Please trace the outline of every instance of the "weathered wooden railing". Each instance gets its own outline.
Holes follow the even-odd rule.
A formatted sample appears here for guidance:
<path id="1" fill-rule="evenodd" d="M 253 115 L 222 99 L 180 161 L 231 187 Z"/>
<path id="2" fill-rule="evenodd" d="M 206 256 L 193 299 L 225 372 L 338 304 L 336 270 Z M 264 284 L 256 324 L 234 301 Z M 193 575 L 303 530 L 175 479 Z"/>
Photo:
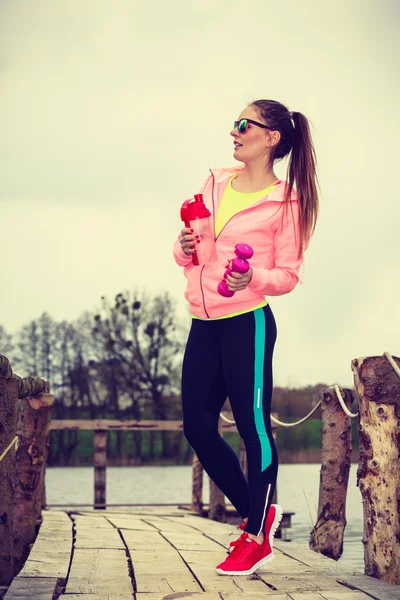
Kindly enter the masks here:
<path id="1" fill-rule="evenodd" d="M 97 420 L 53 420 L 50 426 L 52 430 L 85 430 L 94 431 L 94 509 L 105 509 L 107 505 L 106 496 L 107 441 L 109 431 L 178 431 L 183 432 L 183 425 L 181 420 L 158 421 L 154 420 L 111 420 L 99 419 Z M 202 477 L 203 469 L 195 455 L 193 459 L 192 506 L 196 513 L 202 514 Z M 219 490 L 215 489 L 214 485 L 210 480 L 210 502 L 209 517 L 218 520 L 222 519 L 225 505 L 223 496 Z M 220 419 L 219 428 L 221 433 L 237 432 L 236 425 Z M 241 460 L 244 461 L 242 445 L 241 454 Z"/>
<path id="2" fill-rule="evenodd" d="M 360 489 L 364 508 L 364 534 L 363 538 L 364 550 L 365 573 L 393 584 L 400 584 L 400 358 L 390 356 L 386 352 L 384 356 L 358 358 L 352 362 L 356 390 L 359 398 L 359 421 L 358 432 L 360 455 L 359 465 L 357 473 L 357 484 Z"/>
<path id="3" fill-rule="evenodd" d="M 320 475 L 320 484 L 317 522 L 312 530 L 310 540 L 310 548 L 338 561 L 343 551 L 343 540 L 346 523 L 346 499 L 351 460 L 352 442 L 351 418 L 344 411 L 338 399 L 336 389 L 332 387 L 321 391 L 322 463 Z M 350 407 L 353 401 L 353 395 L 351 390 L 347 389 L 338 391 L 344 398 L 345 406 Z"/>
<path id="4" fill-rule="evenodd" d="M 44 500 L 44 473 L 46 460 L 49 426 L 54 397 L 49 393 L 49 383 L 37 377 L 30 377 L 23 379 L 14 374 L 8 359 L 0 355 L 0 585 L 8 585 L 23 564 L 36 535 L 36 528 L 41 516 L 42 504 Z"/>

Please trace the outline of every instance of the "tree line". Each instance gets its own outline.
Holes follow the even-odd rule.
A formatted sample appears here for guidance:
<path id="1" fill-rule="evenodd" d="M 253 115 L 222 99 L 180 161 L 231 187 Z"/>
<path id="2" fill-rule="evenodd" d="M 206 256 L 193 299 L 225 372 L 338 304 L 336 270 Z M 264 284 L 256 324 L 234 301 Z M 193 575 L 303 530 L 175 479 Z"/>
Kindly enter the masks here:
<path id="1" fill-rule="evenodd" d="M 111 301 L 103 296 L 99 311 L 85 313 L 73 323 L 65 321 L 58 322 L 46 313 L 22 327 L 20 331 L 10 335 L 0 324 L 0 352 L 9 358 L 15 372 L 22 376 L 37 375 L 49 381 L 55 398 L 53 419 L 100 418 L 125 419 L 181 419 L 180 396 L 180 373 L 187 331 L 177 318 L 175 303 L 168 293 L 153 295 L 143 292 L 121 292 Z M 117 459 L 125 456 L 136 461 L 161 459 L 182 463 L 190 460 L 191 450 L 180 432 L 114 432 L 109 437 L 109 456 Z M 91 432 L 63 431 L 52 431 L 48 461 L 49 465 L 60 465 L 83 462 L 91 456 Z M 295 418 L 305 415 L 318 400 L 320 389 L 327 386 L 321 385 L 299 389 L 275 388 L 272 409 L 278 413 L 280 418 Z M 278 445 L 283 439 L 287 449 L 298 436 L 291 428 L 292 439 L 288 433 L 278 435 Z M 307 436 L 303 432 L 302 445 L 307 444 Z M 311 432 L 310 439 L 316 436 Z"/>

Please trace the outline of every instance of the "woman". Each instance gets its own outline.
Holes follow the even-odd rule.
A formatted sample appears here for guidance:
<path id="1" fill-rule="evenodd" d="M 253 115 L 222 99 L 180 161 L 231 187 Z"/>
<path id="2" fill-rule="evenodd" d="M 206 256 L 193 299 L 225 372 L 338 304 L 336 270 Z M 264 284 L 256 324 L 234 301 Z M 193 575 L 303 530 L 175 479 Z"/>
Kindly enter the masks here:
<path id="1" fill-rule="evenodd" d="M 272 358 L 276 335 L 276 325 L 267 297 L 289 293 L 299 281 L 304 252 L 315 227 L 318 211 L 317 179 L 315 155 L 307 119 L 300 112 L 291 112 L 278 101 L 258 100 L 246 107 L 235 122 L 231 133 L 234 143 L 234 158 L 242 164 L 228 169 L 213 170 L 200 191 L 208 208 L 212 213 L 218 259 L 201 267 L 193 265 L 191 258 L 197 243 L 201 243 L 189 228 L 183 228 L 174 248 L 175 261 L 181 266 L 188 281 L 185 297 L 189 301 L 193 320 L 185 351 L 182 376 L 182 398 L 185 435 L 208 474 L 233 504 L 244 521 L 240 538 L 232 544 L 233 550 L 216 569 L 219 574 L 247 575 L 273 559 L 272 539 L 282 515 L 281 507 L 271 504 L 277 476 L 278 458 L 270 423 L 272 388 Z M 228 396 L 239 433 L 245 442 L 248 464 L 248 482 L 243 474 L 236 454 L 218 433 L 219 412 Z M 251 268 L 246 274 L 232 273 L 226 278 L 227 288 L 236 293 L 228 299 L 218 294 L 217 287 L 237 243 L 245 243 L 253 248 L 254 254 L 250 261 Z M 280 181 L 274 173 L 274 163 L 289 155 L 288 182 Z"/>

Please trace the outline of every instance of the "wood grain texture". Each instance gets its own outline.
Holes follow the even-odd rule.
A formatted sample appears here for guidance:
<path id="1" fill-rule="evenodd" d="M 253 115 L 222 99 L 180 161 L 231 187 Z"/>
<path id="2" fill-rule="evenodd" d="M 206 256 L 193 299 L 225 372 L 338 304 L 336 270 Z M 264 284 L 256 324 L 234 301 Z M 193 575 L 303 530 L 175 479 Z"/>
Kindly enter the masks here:
<path id="1" fill-rule="evenodd" d="M 321 404 L 322 438 L 322 463 L 320 473 L 320 481 L 318 511 L 317 521 L 311 532 L 310 541 L 310 548 L 336 560 L 340 558 L 343 552 L 343 540 L 346 523 L 346 501 L 352 448 L 351 429 L 351 418 L 345 414 L 337 398 L 335 388 L 331 387 L 323 390 L 320 395 Z M 350 409 L 353 399 L 351 389 L 340 390 L 346 407 Z"/>
<path id="2" fill-rule="evenodd" d="M 29 397 L 20 401 L 19 406 L 17 429 L 19 440 L 18 448 L 16 454 L 16 474 L 14 520 L 14 573 L 19 572 L 28 555 L 30 545 L 34 541 L 36 534 L 36 522 L 40 518 L 42 510 L 43 478 L 44 467 L 47 455 L 47 442 L 51 417 L 54 401 L 54 395 L 44 393 L 37 397 Z"/>
<path id="3" fill-rule="evenodd" d="M 392 584 L 400 584 L 400 475 L 399 471 L 400 453 L 400 378 L 384 355 L 357 359 L 352 362 L 356 390 L 359 398 L 359 427 L 358 432 L 360 451 L 359 465 L 357 473 L 357 482 L 363 499 L 364 515 L 364 549 L 365 573 Z M 396 364 L 400 367 L 400 358 L 393 357 Z"/>
<path id="4" fill-rule="evenodd" d="M 13 580 L 3 600 L 53 600 L 53 594 L 57 588 L 58 580 L 57 578 L 28 578 L 18 577 Z"/>
<path id="5" fill-rule="evenodd" d="M 0 560 L 0 585 L 8 586 L 12 580 L 14 575 L 13 541 L 15 494 L 16 477 L 15 464 L 15 448 L 13 445 L 0 464 Z M 4 452 L 16 435 L 17 427 L 18 403 L 18 382 L 10 377 L 4 378 L 0 377 L 0 455 Z"/>

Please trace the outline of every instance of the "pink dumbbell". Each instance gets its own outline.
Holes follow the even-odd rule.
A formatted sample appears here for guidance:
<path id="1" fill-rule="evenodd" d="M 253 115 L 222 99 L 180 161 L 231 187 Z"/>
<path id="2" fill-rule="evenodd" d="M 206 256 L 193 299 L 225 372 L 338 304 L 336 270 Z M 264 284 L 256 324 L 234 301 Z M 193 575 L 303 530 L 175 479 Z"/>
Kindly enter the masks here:
<path id="1" fill-rule="evenodd" d="M 235 292 L 229 290 L 227 286 L 226 281 L 227 276 L 233 272 L 237 272 L 242 274 L 246 273 L 250 269 L 250 265 L 247 259 L 250 259 L 254 253 L 252 247 L 246 244 L 240 243 L 235 246 L 235 250 L 236 258 L 229 261 L 227 268 L 224 274 L 224 278 L 218 285 L 217 292 L 218 290 L 219 294 L 225 297 L 232 297 Z"/>

